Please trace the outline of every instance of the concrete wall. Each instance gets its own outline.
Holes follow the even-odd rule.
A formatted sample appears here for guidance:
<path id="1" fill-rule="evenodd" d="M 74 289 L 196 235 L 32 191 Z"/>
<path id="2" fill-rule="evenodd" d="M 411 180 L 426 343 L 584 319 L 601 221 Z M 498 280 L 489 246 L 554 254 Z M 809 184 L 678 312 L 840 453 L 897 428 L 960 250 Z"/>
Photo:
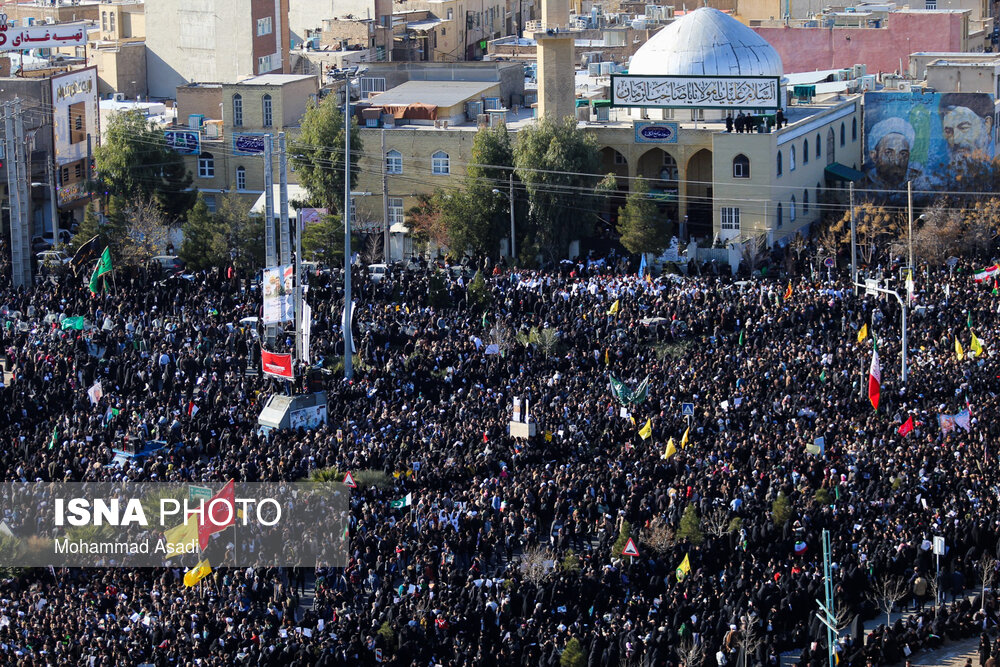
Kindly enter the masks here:
<path id="1" fill-rule="evenodd" d="M 952 65 L 945 63 L 929 65 L 926 69 L 926 82 L 928 86 L 940 92 L 971 92 L 990 93 L 1000 99 L 1000 63 L 985 63 L 981 65 Z"/>
<path id="2" fill-rule="evenodd" d="M 146 49 L 144 42 L 125 42 L 115 46 L 95 48 L 88 44 L 90 61 L 97 66 L 98 78 L 98 90 L 100 98 L 107 98 L 109 93 L 120 92 L 130 99 L 147 95 Z"/>
<path id="3" fill-rule="evenodd" d="M 803 71 L 851 67 L 857 63 L 866 63 L 869 73 L 899 71 L 901 60 L 905 68 L 910 53 L 918 50 L 931 51 L 964 51 L 967 43 L 968 13 L 920 12 L 898 12 L 890 15 L 889 24 L 886 28 L 822 28 L 756 27 L 752 29 L 776 48 L 788 71 Z"/>
<path id="4" fill-rule="evenodd" d="M 176 92 L 177 110 L 177 118 L 179 123 L 186 125 L 188 117 L 193 114 L 202 114 L 207 119 L 223 119 L 221 104 L 223 100 L 222 86 L 218 84 L 191 84 L 186 86 L 179 87 Z"/>

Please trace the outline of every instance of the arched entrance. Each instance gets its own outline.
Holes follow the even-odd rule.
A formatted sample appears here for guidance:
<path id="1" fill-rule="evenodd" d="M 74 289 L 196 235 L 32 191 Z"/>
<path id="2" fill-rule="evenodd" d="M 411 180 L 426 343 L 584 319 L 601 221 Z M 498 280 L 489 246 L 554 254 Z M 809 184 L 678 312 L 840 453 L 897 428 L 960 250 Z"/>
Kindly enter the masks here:
<path id="1" fill-rule="evenodd" d="M 615 192 L 607 198 L 606 208 L 600 212 L 595 223 L 592 237 L 593 247 L 581 243 L 581 249 L 606 250 L 608 242 L 617 244 L 618 234 L 616 229 L 618 216 L 618 210 L 626 205 L 627 196 L 630 190 L 629 169 L 627 158 L 619 151 L 611 147 L 605 147 L 600 150 L 601 160 L 601 171 L 602 177 L 612 173 L 616 178 L 616 185 Z"/>
<path id="2" fill-rule="evenodd" d="M 637 175 L 642 176 L 646 181 L 652 195 L 654 195 L 659 206 L 660 212 L 665 218 L 675 225 L 678 221 L 678 207 L 679 173 L 677 161 L 672 154 L 660 148 L 652 148 L 641 156 L 638 161 Z M 673 226 L 674 235 L 678 232 L 677 227 Z"/>
<path id="3" fill-rule="evenodd" d="M 713 201 L 712 174 L 712 152 L 705 148 L 695 153 L 688 161 L 686 172 L 686 187 L 688 227 L 687 232 L 690 238 L 695 237 L 713 239 L 712 205 Z"/>

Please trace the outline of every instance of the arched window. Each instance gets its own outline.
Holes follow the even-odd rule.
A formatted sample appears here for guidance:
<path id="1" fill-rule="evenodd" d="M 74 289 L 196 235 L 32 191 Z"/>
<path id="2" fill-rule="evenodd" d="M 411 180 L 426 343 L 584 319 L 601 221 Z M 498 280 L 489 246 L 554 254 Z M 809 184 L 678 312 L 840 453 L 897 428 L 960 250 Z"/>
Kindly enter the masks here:
<path id="1" fill-rule="evenodd" d="M 403 174 L 402 163 L 402 156 L 400 152 L 396 150 L 391 150 L 386 153 L 386 174 Z"/>
<path id="2" fill-rule="evenodd" d="M 243 106 L 241 94 L 234 94 L 232 99 L 233 121 L 233 126 L 239 127 L 243 125 Z"/>
<path id="3" fill-rule="evenodd" d="M 738 178 L 743 179 L 750 178 L 750 162 L 747 156 L 740 154 L 735 157 L 732 162 L 733 172 L 733 178 Z"/>
<path id="4" fill-rule="evenodd" d="M 107 31 L 108 31 L 108 29 L 107 12 L 102 12 L 102 30 Z"/>
<path id="5" fill-rule="evenodd" d="M 246 189 L 246 171 L 243 166 L 239 166 L 236 170 L 236 186 L 237 190 L 241 191 Z"/>
<path id="6" fill-rule="evenodd" d="M 803 142 L 803 150 L 802 163 L 806 165 L 809 161 L 810 150 L 809 149 L 809 142 L 807 138 Z"/>
<path id="7" fill-rule="evenodd" d="M 776 217 L 776 227 L 780 229 L 783 225 L 783 213 L 782 204 L 778 202 L 777 206 Z"/>
<path id="8" fill-rule="evenodd" d="M 789 163 L 789 170 L 794 171 L 796 167 L 796 157 L 795 146 L 790 146 Z"/>
<path id="9" fill-rule="evenodd" d="M 776 161 L 776 175 L 780 177 L 783 171 L 783 165 L 782 152 L 779 150 L 777 154 Z"/>
<path id="10" fill-rule="evenodd" d="M 113 12 L 109 12 L 109 30 L 114 33 L 115 27 L 116 22 L 115 13 Z"/>
<path id="11" fill-rule="evenodd" d="M 790 200 L 789 211 L 789 221 L 793 223 L 796 219 L 796 200 L 793 194 Z"/>
<path id="12" fill-rule="evenodd" d="M 198 176 L 201 178 L 214 178 L 214 157 L 211 153 L 203 152 L 198 156 Z"/>
<path id="13" fill-rule="evenodd" d="M 815 156 L 817 159 L 821 158 L 821 138 L 818 132 L 815 138 Z"/>
<path id="14" fill-rule="evenodd" d="M 857 119 L 856 117 L 852 119 L 852 141 L 857 141 Z"/>
<path id="15" fill-rule="evenodd" d="M 808 191 L 807 189 L 803 191 L 803 214 L 807 214 L 809 210 L 809 198 Z"/>
<path id="16" fill-rule="evenodd" d="M 846 146 L 846 127 L 844 122 L 842 122 L 840 128 L 840 146 Z"/>
<path id="17" fill-rule="evenodd" d="M 678 180 L 678 166 L 674 157 L 670 154 L 664 151 L 663 152 L 662 167 L 660 173 L 660 180 L 670 183 Z"/>
<path id="18" fill-rule="evenodd" d="M 273 119 L 272 110 L 272 99 L 269 94 L 265 94 L 262 98 L 262 107 L 263 127 L 271 127 Z"/>
<path id="19" fill-rule="evenodd" d="M 827 135 L 827 164 L 832 164 L 835 160 L 835 134 L 833 128 L 829 128 Z"/>
<path id="20" fill-rule="evenodd" d="M 437 175 L 450 175 L 450 160 L 448 154 L 442 151 L 437 151 L 432 156 L 432 174 Z"/>

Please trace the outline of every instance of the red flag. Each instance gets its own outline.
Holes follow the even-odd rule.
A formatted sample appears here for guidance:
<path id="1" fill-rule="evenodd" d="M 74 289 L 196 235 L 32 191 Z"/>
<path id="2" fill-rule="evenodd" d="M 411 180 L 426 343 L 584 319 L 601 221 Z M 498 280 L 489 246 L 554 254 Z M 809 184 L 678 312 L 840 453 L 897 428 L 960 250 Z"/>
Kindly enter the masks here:
<path id="1" fill-rule="evenodd" d="M 784 296 L 784 300 L 787 300 L 791 298 L 793 293 L 791 280 L 789 282 Z"/>
<path id="2" fill-rule="evenodd" d="M 877 410 L 880 396 L 880 390 L 881 376 L 879 360 L 876 347 L 873 347 L 873 354 L 869 372 L 868 393 L 870 401 L 874 409 Z"/>
<path id="3" fill-rule="evenodd" d="M 273 353 L 262 349 L 261 353 L 262 369 L 265 374 L 271 375 L 290 380 L 294 378 L 292 367 L 292 354 L 285 354 Z"/>
<path id="4" fill-rule="evenodd" d="M 484 443 L 488 443 L 489 442 L 487 433 L 488 432 L 484 431 L 483 436 L 483 441 Z"/>
<path id="5" fill-rule="evenodd" d="M 914 427 L 913 418 L 911 414 L 904 423 L 899 427 L 898 432 L 899 436 L 905 436 L 913 431 Z"/>
<path id="6" fill-rule="evenodd" d="M 235 524 L 236 518 L 235 493 L 235 481 L 230 479 L 219 493 L 214 496 L 204 505 L 205 513 L 200 519 L 198 533 L 200 549 L 204 551 L 211 535 L 221 531 L 230 526 Z"/>

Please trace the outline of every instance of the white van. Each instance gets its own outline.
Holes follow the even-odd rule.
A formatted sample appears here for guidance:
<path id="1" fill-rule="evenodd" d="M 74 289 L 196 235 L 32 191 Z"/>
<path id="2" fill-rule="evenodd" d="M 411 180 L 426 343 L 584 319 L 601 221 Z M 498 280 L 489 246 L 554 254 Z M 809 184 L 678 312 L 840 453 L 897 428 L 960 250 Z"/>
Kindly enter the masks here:
<path id="1" fill-rule="evenodd" d="M 370 264 L 368 267 L 368 274 L 371 281 L 375 283 L 381 282 L 388 274 L 389 270 L 386 264 Z"/>

